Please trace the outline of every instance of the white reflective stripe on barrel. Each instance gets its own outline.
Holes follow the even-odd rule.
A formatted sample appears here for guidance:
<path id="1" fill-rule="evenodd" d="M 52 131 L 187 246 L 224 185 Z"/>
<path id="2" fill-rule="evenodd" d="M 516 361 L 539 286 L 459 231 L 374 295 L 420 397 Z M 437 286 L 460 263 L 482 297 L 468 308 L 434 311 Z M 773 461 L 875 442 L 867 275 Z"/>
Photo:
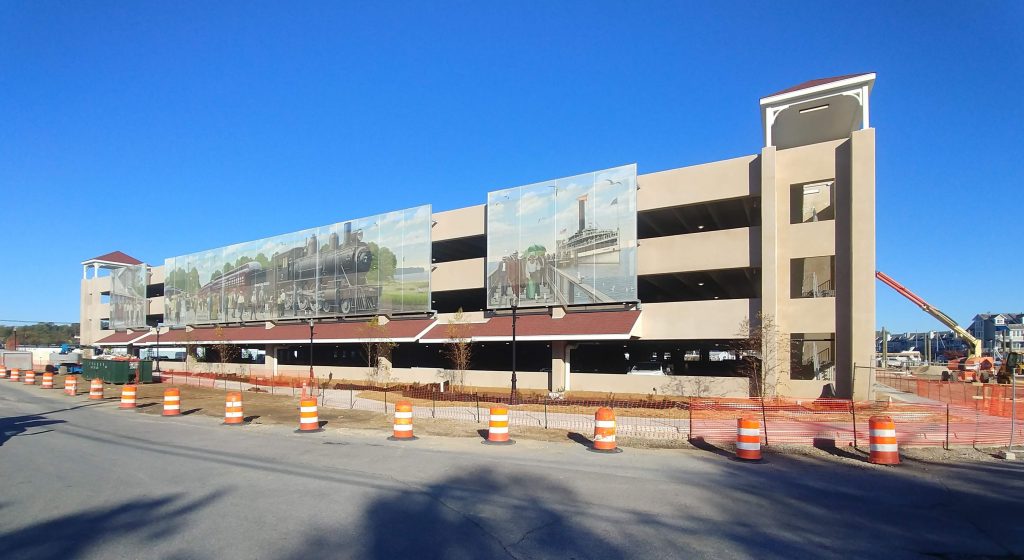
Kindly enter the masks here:
<path id="1" fill-rule="evenodd" d="M 615 428 L 615 420 L 595 420 L 595 427 L 602 428 Z"/>
<path id="2" fill-rule="evenodd" d="M 760 430 L 755 428 L 756 429 L 746 428 L 738 428 L 738 435 L 747 436 L 760 436 Z"/>
<path id="3" fill-rule="evenodd" d="M 408 418 L 412 418 L 412 412 L 405 412 L 397 411 L 394 413 L 394 417 L 404 419 Z"/>
<path id="4" fill-rule="evenodd" d="M 411 425 L 396 425 L 398 424 L 394 425 L 394 431 L 400 431 L 398 432 L 408 431 L 412 431 L 412 428 L 413 429 Z"/>
<path id="5" fill-rule="evenodd" d="M 507 414 L 503 415 L 497 415 L 493 414 L 490 416 L 490 420 L 493 421 L 499 422 L 504 421 L 508 421 L 508 416 Z"/>
<path id="6" fill-rule="evenodd" d="M 235 418 L 242 417 L 243 413 L 241 412 L 226 412 L 224 417 L 231 418 Z"/>
<path id="7" fill-rule="evenodd" d="M 318 417 L 314 417 L 310 418 L 300 418 L 300 423 L 303 424 L 318 423 Z"/>
<path id="8" fill-rule="evenodd" d="M 760 449 L 760 443 L 758 442 L 749 443 L 745 442 L 736 442 L 736 448 L 740 450 L 747 450 L 751 451 Z"/>
<path id="9" fill-rule="evenodd" d="M 870 451 L 883 452 L 898 452 L 898 444 L 882 444 L 870 443 Z"/>
<path id="10" fill-rule="evenodd" d="M 895 429 L 870 429 L 870 436 L 875 437 L 896 437 L 896 433 Z"/>
<path id="11" fill-rule="evenodd" d="M 300 407 L 300 412 L 317 412 L 317 407 L 315 406 L 303 406 L 305 407 Z"/>
<path id="12" fill-rule="evenodd" d="M 490 427 L 489 430 L 490 433 L 499 434 L 508 433 L 509 430 L 508 427 Z"/>

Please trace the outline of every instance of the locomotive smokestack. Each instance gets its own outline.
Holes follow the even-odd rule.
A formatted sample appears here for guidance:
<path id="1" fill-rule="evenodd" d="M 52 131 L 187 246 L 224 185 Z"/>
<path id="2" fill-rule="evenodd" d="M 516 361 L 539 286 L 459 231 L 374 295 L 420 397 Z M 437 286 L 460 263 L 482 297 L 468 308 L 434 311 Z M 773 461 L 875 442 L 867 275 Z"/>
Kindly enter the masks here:
<path id="1" fill-rule="evenodd" d="M 317 254 L 317 247 L 318 247 L 316 235 L 312 235 L 307 239 L 306 254 L 308 256 L 313 256 Z"/>
<path id="2" fill-rule="evenodd" d="M 338 249 L 339 245 L 339 237 L 337 232 L 332 232 L 329 237 L 329 246 L 330 250 L 334 251 Z"/>
<path id="3" fill-rule="evenodd" d="M 351 236 L 352 226 L 351 222 L 344 223 L 344 245 L 349 245 L 351 241 Z"/>

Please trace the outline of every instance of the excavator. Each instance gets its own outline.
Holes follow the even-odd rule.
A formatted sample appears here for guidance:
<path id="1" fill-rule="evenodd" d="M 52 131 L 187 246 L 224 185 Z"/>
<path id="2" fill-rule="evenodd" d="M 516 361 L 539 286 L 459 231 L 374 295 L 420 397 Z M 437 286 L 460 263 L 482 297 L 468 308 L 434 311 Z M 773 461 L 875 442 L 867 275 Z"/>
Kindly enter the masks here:
<path id="1" fill-rule="evenodd" d="M 998 374 L 995 370 L 995 360 L 991 356 L 982 356 L 982 341 L 960 326 L 949 316 L 931 305 L 885 273 L 876 270 L 876 278 L 895 290 L 957 334 L 968 345 L 968 353 L 966 357 L 949 360 L 947 364 L 948 370 L 942 373 L 943 380 L 957 380 L 965 382 L 979 381 L 986 384 L 995 376 L 1000 383 L 1009 383 L 1016 369 L 1020 369 L 1021 356 L 1020 352 L 1011 352 L 1005 357 Z M 1013 359 L 1013 365 L 1009 364 Z"/>

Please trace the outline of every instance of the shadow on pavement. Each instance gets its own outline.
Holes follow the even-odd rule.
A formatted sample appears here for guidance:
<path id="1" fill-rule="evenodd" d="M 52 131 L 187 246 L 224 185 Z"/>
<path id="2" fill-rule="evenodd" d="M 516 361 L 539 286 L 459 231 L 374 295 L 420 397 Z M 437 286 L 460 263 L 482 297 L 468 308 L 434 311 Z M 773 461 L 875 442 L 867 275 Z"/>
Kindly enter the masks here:
<path id="1" fill-rule="evenodd" d="M 28 429 L 62 423 L 66 422 L 63 420 L 58 420 L 50 419 L 43 415 L 25 415 L 21 416 L 13 416 L 0 419 L 0 446 L 3 446 L 11 437 L 26 435 L 36 435 L 25 433 Z M 46 430 L 47 433 L 53 430 Z"/>
<path id="2" fill-rule="evenodd" d="M 386 560 L 400 558 L 460 560 L 490 558 L 585 558 L 620 559 L 629 556 L 611 536 L 587 528 L 574 513 L 581 499 L 568 487 L 548 478 L 478 470 L 450 477 L 425 487 L 392 493 L 369 504 L 355 533 L 359 538 L 353 540 L 353 533 L 341 530 L 333 534 L 318 531 L 303 539 L 306 545 L 288 557 L 296 559 L 330 555 L 339 550 L 349 550 L 353 557 Z"/>
<path id="3" fill-rule="evenodd" d="M 222 492 L 214 492 L 187 502 L 178 494 L 129 501 L 115 506 L 88 509 L 41 521 L 0 534 L 0 548 L 7 559 L 31 558 L 36 559 L 58 559 L 79 558 L 95 552 L 94 548 L 106 541 L 124 539 L 128 534 L 141 541 L 156 542 L 161 540 L 178 538 L 190 514 L 209 505 L 221 497 Z"/>

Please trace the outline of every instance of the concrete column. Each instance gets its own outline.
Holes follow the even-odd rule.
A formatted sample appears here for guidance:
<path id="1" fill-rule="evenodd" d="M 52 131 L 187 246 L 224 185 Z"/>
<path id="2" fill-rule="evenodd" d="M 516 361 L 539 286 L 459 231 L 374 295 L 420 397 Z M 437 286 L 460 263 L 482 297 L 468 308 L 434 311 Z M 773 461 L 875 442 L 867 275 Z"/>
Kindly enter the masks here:
<path id="1" fill-rule="evenodd" d="M 785 317 L 780 311 L 780 299 L 789 297 L 788 282 L 788 262 L 783 250 L 784 229 L 789 226 L 788 184 L 780 186 L 776 182 L 776 149 L 772 147 L 762 148 L 760 159 L 761 225 L 762 290 L 760 314 L 774 321 L 778 335 L 788 339 L 789 333 Z M 773 374 L 764 380 L 768 388 L 779 387 L 789 379 L 789 357 L 788 346 L 774 341 L 780 347 L 771 352 L 762 352 L 768 355 L 762 366 Z M 750 322 L 753 327 L 758 324 L 757 310 L 752 308 Z"/>
<path id="2" fill-rule="evenodd" d="M 837 291 L 836 336 L 836 387 L 838 396 L 863 400 L 871 398 L 871 377 L 874 358 L 875 308 L 875 133 L 872 128 L 853 132 L 850 140 L 836 149 L 836 261 Z"/>
<path id="3" fill-rule="evenodd" d="M 568 377 L 567 343 L 563 341 L 551 341 L 551 371 L 548 385 L 549 391 L 556 391 L 560 389 L 568 389 L 569 382 Z"/>

